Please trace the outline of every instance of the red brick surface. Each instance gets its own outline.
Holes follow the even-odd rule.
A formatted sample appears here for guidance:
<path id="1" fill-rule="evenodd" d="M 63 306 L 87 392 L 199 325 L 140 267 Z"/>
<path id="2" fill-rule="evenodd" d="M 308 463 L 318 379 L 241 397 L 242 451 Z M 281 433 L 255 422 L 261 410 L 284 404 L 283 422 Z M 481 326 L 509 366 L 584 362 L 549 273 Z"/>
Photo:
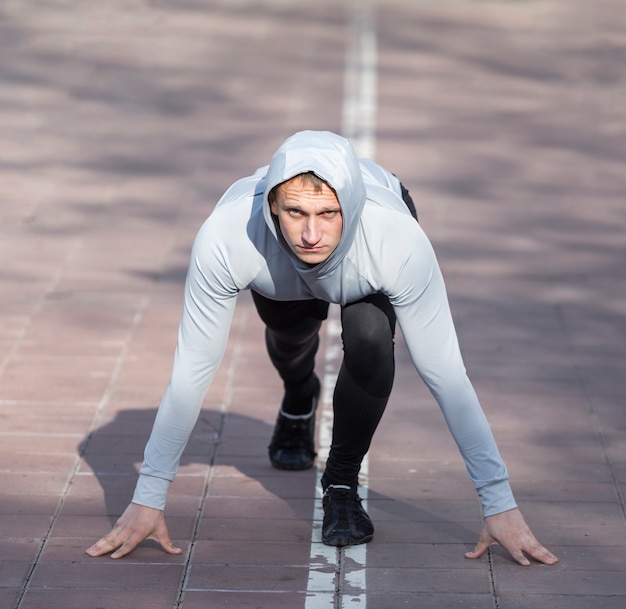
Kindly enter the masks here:
<path id="1" fill-rule="evenodd" d="M 264 353 L 262 328 L 247 293 L 241 295 L 226 354 L 171 490 L 167 511 L 170 534 L 185 553 L 170 557 L 149 541 L 121 561 L 88 558 L 83 550 L 106 533 L 131 498 L 144 445 L 171 367 L 188 254 L 194 234 L 226 186 L 260 166 L 287 135 L 303 127 L 341 131 L 346 47 L 352 38 L 356 4 L 342 3 L 184 1 L 175 3 L 117 0 L 99 3 L 28 1 L 2 3 L 0 20 L 0 607 L 9 609 L 318 608 L 368 605 L 377 609 L 419 607 L 616 609 L 625 606 L 626 363 L 625 112 L 626 15 L 620 0 L 580 0 L 371 2 L 377 47 L 376 157 L 408 185 L 443 268 L 466 363 L 510 470 L 517 499 L 535 534 L 562 559 L 556 566 L 519 567 L 498 547 L 480 561 L 466 561 L 462 554 L 475 543 L 481 523 L 475 495 L 436 405 L 415 374 L 399 334 L 396 386 L 369 456 L 369 511 L 378 529 L 361 568 L 358 549 L 328 555 L 311 537 L 316 497 L 315 472 L 280 473 L 270 467 L 265 454 L 282 389 Z M 328 347 L 336 347 L 336 337 L 323 336 L 320 370 Z M 311 588 L 317 574 L 332 582 Z"/>

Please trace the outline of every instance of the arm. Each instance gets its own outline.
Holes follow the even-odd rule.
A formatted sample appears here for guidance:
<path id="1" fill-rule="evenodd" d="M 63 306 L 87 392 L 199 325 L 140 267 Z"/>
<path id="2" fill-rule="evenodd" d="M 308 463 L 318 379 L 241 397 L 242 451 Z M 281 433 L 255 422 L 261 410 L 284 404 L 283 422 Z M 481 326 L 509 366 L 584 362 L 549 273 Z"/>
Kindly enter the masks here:
<path id="1" fill-rule="evenodd" d="M 491 544 L 500 543 L 522 565 L 530 564 L 523 552 L 546 564 L 554 564 L 558 559 L 537 542 L 518 509 L 508 482 L 508 472 L 499 452 L 491 430 L 464 367 L 452 319 L 442 276 L 432 250 L 424 236 L 418 256 L 413 256 L 403 268 L 398 280 L 394 306 L 414 364 L 440 406 L 446 422 L 465 461 L 468 473 L 480 497 L 485 521 L 479 540 L 474 550 L 465 554 L 469 558 L 480 558 Z"/>
<path id="2" fill-rule="evenodd" d="M 426 237 L 415 224 L 415 230 L 421 233 L 417 239 L 417 251 L 408 257 L 394 287 L 394 294 L 391 298 L 414 365 L 439 405 L 448 427 L 464 459 L 468 473 L 479 495 L 485 517 L 515 508 L 516 504 L 508 482 L 508 472 L 499 452 L 489 425 L 472 385 L 466 373 L 449 307 L 443 279 L 434 254 Z"/>
<path id="3" fill-rule="evenodd" d="M 112 531 L 87 550 L 89 556 L 98 556 L 114 551 L 113 558 L 124 556 L 145 539 L 155 539 L 168 553 L 180 554 L 180 549 L 173 546 L 168 534 L 163 511 L 169 486 L 176 473 L 181 456 L 199 414 L 203 400 L 223 356 L 236 300 L 237 290 L 223 269 L 227 267 L 216 260 L 218 254 L 209 246 L 215 242 L 204 226 L 195 242 L 185 288 L 184 304 L 171 379 L 158 411 L 149 441 L 146 446 L 139 479 L 132 502 L 118 521 Z"/>

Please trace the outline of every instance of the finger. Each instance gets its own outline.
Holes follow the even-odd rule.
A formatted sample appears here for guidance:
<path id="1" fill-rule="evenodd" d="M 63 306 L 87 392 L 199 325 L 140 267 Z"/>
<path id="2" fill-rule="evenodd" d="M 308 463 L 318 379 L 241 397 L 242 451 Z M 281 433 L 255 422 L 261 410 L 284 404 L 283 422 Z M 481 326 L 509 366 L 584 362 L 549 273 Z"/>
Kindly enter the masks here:
<path id="1" fill-rule="evenodd" d="M 139 543 L 141 543 L 145 537 L 143 535 L 133 534 L 127 538 L 111 556 L 112 559 L 118 559 L 124 557 L 135 549 Z"/>
<path id="2" fill-rule="evenodd" d="M 153 540 L 160 544 L 166 553 L 177 555 L 182 553 L 182 549 L 174 545 L 170 537 L 164 516 L 161 514 L 156 523 L 152 533 L 148 538 Z"/>
<path id="3" fill-rule="evenodd" d="M 172 541 L 170 537 L 166 526 L 164 525 L 155 535 L 148 537 L 161 545 L 165 552 L 175 555 L 181 554 L 183 550 L 175 545 Z"/>
<path id="4" fill-rule="evenodd" d="M 122 558 L 131 552 L 136 546 L 127 547 L 124 545 L 117 550 L 113 553 L 111 555 L 111 559 L 117 560 L 118 559 Z"/>
<path id="5" fill-rule="evenodd" d="M 183 552 L 182 548 L 175 546 L 175 544 L 170 540 L 169 540 L 165 543 L 161 542 L 161 545 L 166 552 L 173 555 L 178 555 L 182 553 Z"/>
<path id="6" fill-rule="evenodd" d="M 477 559 L 482 557 L 491 544 L 485 541 L 479 540 L 473 550 L 464 554 L 465 558 L 472 559 Z"/>
<path id="7" fill-rule="evenodd" d="M 139 542 L 135 542 L 133 541 L 127 540 L 124 544 L 119 547 L 115 552 L 111 554 L 111 559 L 118 559 L 124 557 L 135 549 Z"/>
<path id="8" fill-rule="evenodd" d="M 101 555 L 107 554 L 116 549 L 120 544 L 113 541 L 113 539 L 109 536 L 105 536 L 86 550 L 85 549 L 85 553 L 92 557 L 103 556 Z"/>
<path id="9" fill-rule="evenodd" d="M 535 541 L 533 545 L 526 550 L 526 553 L 539 562 L 543 564 L 550 565 L 557 563 L 559 559 L 545 547 Z"/>
<path id="10" fill-rule="evenodd" d="M 513 547 L 514 548 L 506 548 L 517 563 L 523 566 L 528 566 L 532 565 L 521 549 Z"/>

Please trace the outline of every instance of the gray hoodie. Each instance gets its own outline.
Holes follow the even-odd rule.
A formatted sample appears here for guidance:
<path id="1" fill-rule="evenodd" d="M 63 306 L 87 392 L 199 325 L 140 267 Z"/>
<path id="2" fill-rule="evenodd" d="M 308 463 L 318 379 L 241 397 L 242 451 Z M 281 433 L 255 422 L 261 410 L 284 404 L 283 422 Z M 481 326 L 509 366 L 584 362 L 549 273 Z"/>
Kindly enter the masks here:
<path id="1" fill-rule="evenodd" d="M 516 507 L 508 481 L 508 474 L 478 400 L 464 369 L 443 280 L 433 249 L 419 224 L 413 220 L 401 198 L 400 184 L 396 177 L 372 161 L 357 159 L 350 142 L 331 132 L 304 131 L 294 134 L 282 144 L 268 165 L 231 185 L 200 230 L 194 242 L 185 288 L 183 310 L 171 379 L 160 406 L 148 444 L 133 502 L 163 510 L 169 485 L 175 474 L 185 445 L 198 416 L 204 398 L 224 353 L 238 292 L 249 288 L 275 300 L 297 300 L 315 298 L 338 304 L 350 303 L 376 292 L 385 293 L 392 304 L 415 367 L 437 401 L 466 464 L 467 471 L 478 492 L 485 517 Z M 312 171 L 335 189 L 342 211 L 343 226 L 340 244 L 326 260 L 312 267 L 299 260 L 284 241 L 269 207 L 267 194 L 275 186 L 299 174 Z"/>

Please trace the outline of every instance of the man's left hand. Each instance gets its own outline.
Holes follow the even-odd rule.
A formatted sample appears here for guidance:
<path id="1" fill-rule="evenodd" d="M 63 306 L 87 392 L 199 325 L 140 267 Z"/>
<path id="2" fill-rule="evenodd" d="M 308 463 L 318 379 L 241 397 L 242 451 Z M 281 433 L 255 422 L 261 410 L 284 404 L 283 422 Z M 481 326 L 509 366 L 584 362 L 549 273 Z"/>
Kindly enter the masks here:
<path id="1" fill-rule="evenodd" d="M 519 509 L 515 508 L 486 518 L 476 546 L 472 551 L 465 554 L 466 558 L 475 559 L 480 558 L 491 545 L 498 544 L 505 548 L 520 565 L 527 566 L 531 564 L 526 554 L 543 564 L 551 565 L 558 562 L 558 558 L 539 543 L 526 523 Z"/>

